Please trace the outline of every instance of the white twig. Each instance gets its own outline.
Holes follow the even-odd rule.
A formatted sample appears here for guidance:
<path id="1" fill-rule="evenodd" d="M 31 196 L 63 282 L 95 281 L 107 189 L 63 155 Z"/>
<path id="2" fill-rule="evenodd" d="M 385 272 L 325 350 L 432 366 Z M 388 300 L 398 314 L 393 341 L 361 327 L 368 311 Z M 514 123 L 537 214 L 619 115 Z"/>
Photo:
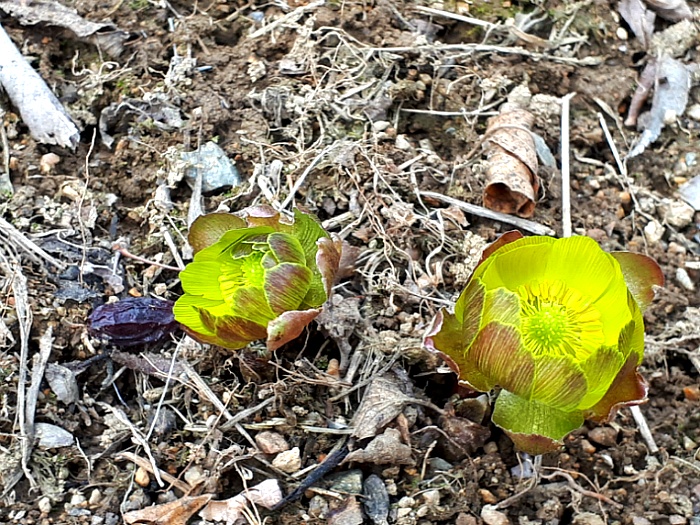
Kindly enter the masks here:
<path id="1" fill-rule="evenodd" d="M 536 222 L 498 212 L 476 205 L 464 202 L 459 200 L 436 192 L 424 191 L 420 191 L 418 196 L 432 198 L 459 208 L 471 214 L 512 225 L 516 227 L 530 232 L 537 235 L 555 235 L 555 231 L 546 226 Z"/>
<path id="2" fill-rule="evenodd" d="M 75 149 L 79 140 L 79 131 L 57 98 L 37 72 L 30 65 L 13 43 L 0 24 L 0 83 L 19 112 L 34 139 L 45 144 L 54 144 Z"/>
<path id="3" fill-rule="evenodd" d="M 562 98 L 561 131 L 561 169 L 562 191 L 562 221 L 563 237 L 570 237 L 572 234 L 571 209 L 570 190 L 570 142 L 569 138 L 570 118 L 569 112 L 570 106 L 570 101 L 576 94 L 575 92 L 567 95 Z"/>
<path id="4" fill-rule="evenodd" d="M 249 39 L 254 39 L 264 35 L 272 31 L 281 25 L 293 22 L 307 12 L 315 9 L 325 4 L 325 0 L 318 0 L 309 4 L 301 6 L 261 28 L 248 36 Z"/>
<path id="5" fill-rule="evenodd" d="M 470 24 L 491 29 L 496 27 L 498 25 L 478 19 L 461 15 L 454 13 L 437 9 L 421 6 L 415 6 L 413 9 L 420 12 L 437 16 L 440 16 L 456 20 Z"/>
<path id="6" fill-rule="evenodd" d="M 338 147 L 339 143 L 335 143 L 326 147 L 318 154 L 304 171 L 294 184 L 288 195 L 282 203 L 280 209 L 283 210 L 292 202 L 297 192 L 301 187 L 307 177 L 316 166 L 333 150 Z"/>
<path id="7" fill-rule="evenodd" d="M 636 405 L 629 407 L 633 417 L 637 425 L 641 435 L 645 442 L 651 454 L 655 454 L 660 451 L 652 435 L 645 417 L 641 411 L 640 407 Z"/>
<path id="8" fill-rule="evenodd" d="M 627 172 L 626 164 L 620 156 L 609 129 L 603 116 L 599 111 L 598 115 L 600 124 L 617 165 L 620 175 L 626 178 Z"/>

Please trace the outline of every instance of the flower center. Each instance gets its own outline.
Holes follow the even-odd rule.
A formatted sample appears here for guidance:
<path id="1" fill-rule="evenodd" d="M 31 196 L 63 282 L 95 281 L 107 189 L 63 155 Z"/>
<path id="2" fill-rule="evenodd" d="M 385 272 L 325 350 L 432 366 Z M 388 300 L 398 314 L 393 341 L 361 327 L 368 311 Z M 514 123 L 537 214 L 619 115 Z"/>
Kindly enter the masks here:
<path id="1" fill-rule="evenodd" d="M 539 281 L 520 286 L 517 291 L 521 302 L 521 316 L 523 344 L 536 356 L 570 357 L 578 362 L 583 361 L 603 344 L 603 335 L 599 312 L 591 305 L 589 300 L 579 292 L 568 287 L 562 281 Z"/>

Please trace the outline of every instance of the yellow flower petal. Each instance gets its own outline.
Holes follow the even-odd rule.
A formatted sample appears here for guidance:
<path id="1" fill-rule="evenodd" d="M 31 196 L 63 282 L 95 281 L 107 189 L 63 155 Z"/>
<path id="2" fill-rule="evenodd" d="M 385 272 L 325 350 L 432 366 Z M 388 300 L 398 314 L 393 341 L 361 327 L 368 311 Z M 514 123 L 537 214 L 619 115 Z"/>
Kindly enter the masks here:
<path id="1" fill-rule="evenodd" d="M 185 293 L 196 296 L 200 296 L 206 299 L 221 301 L 223 298 L 220 287 L 218 277 L 220 273 L 221 264 L 215 261 L 207 261 L 205 262 L 195 262 L 188 264 L 184 270 L 180 272 L 180 279 Z"/>

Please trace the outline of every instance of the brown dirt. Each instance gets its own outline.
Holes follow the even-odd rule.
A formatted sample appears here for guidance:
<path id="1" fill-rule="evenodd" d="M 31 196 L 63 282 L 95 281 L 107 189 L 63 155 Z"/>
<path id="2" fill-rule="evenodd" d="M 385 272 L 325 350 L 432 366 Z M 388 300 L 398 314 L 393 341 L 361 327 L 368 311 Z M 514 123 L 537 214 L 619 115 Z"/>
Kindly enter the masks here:
<path id="1" fill-rule="evenodd" d="M 177 272 L 123 257 L 116 260 L 111 246 L 117 241 L 137 255 L 169 265 L 177 264 L 162 232 L 167 230 L 181 249 L 191 191 L 182 181 L 171 188 L 172 210 L 152 201 L 172 166 L 169 147 L 193 148 L 214 139 L 235 162 L 244 180 L 242 187 L 205 198 L 206 212 L 223 205 L 234 211 L 271 197 L 283 202 L 291 186 L 327 145 L 338 147 L 309 174 L 295 201 L 313 211 L 360 253 L 355 270 L 335 291 L 355 306 L 338 319 L 353 350 L 366 356 L 355 382 L 394 365 L 412 395 L 470 418 L 451 375 L 436 372 L 437 362 L 419 346 L 421 334 L 436 311 L 457 296 L 483 245 L 511 227 L 470 214 L 464 223 L 454 209 L 436 217 L 437 202 L 417 200 L 416 191 L 437 191 L 479 205 L 485 181 L 483 159 L 466 157 L 485 129 L 486 116 L 441 115 L 435 112 L 476 111 L 525 83 L 532 93 L 559 96 L 576 91 L 572 104 L 573 230 L 596 238 L 606 250 L 644 251 L 660 263 L 668 282 L 645 317 L 651 344 L 642 372 L 650 380 L 649 403 L 642 407 L 661 452 L 650 455 L 628 410 L 623 410 L 602 435 L 592 423 L 568 436 L 564 451 L 544 457 L 543 477 L 535 487 L 511 474 L 519 459 L 507 437 L 491 426 L 491 436 L 465 455 L 442 437 L 445 422 L 423 405 L 409 405 L 393 425 L 408 434 L 416 464 L 401 466 L 355 464 L 366 476 L 376 472 L 391 488 L 391 524 L 482 523 L 482 508 L 523 492 L 501 511 L 514 523 L 573 523 L 700 524 L 700 421 L 697 371 L 691 358 L 697 350 L 699 293 L 680 286 L 675 272 L 700 256 L 698 213 L 690 224 L 667 231 L 658 244 L 647 244 L 642 232 L 651 217 L 663 222 L 658 204 L 662 198 L 677 199 L 676 186 L 699 171 L 683 162 L 695 149 L 699 126 L 685 117 L 666 129 L 654 147 L 628 163 L 629 181 L 615 175 L 615 161 L 598 124 L 599 98 L 615 112 L 624 110 L 634 89 L 642 50 L 634 40 L 620 42 L 608 2 L 582 3 L 569 33 L 587 38 L 576 51 L 524 48 L 552 59 L 504 53 L 416 49 L 419 38 L 459 44 L 481 41 L 484 33 L 465 23 L 429 17 L 411 9 L 422 2 L 329 2 L 256 39 L 250 32 L 284 14 L 273 2 L 258 8 L 243 2 L 173 2 L 76 0 L 73 7 L 92 21 L 108 19 L 132 35 L 122 55 L 109 66 L 93 45 L 47 27 L 24 28 L 8 18 L 2 23 L 84 127 L 77 152 L 35 143 L 15 114 L 6 114 L 15 195 L 3 202 L 3 216 L 54 256 L 72 266 L 116 267 L 123 290 L 96 271 L 83 277 L 81 302 L 56 295 L 76 280 L 24 258 L 32 313 L 31 354 L 49 325 L 55 331 L 50 363 L 83 361 L 106 347 L 87 338 L 86 315 L 110 296 L 150 295 L 174 299 L 180 294 Z M 108 523 L 122 512 L 183 496 L 151 479 L 143 488 L 132 483 L 135 467 L 118 454 L 127 451 L 146 457 L 127 429 L 114 423 L 109 407 L 119 407 L 139 432 L 148 433 L 165 381 L 114 362 L 99 361 L 78 377 L 79 401 L 64 405 L 44 382 L 39 393 L 36 421 L 58 424 L 76 436 L 81 448 L 35 449 L 29 466 L 39 485 L 33 491 L 25 477 L 0 502 L 0 518 L 8 523 Z M 303 429 L 352 420 L 364 390 L 336 399 L 342 388 L 325 374 L 330 360 L 340 356 L 337 343 L 314 327 L 305 341 L 291 344 L 270 359 L 256 346 L 236 354 L 190 346 L 180 347 L 178 359 L 187 360 L 233 415 L 275 394 L 275 401 L 241 422 L 249 435 L 273 428 L 301 450 L 303 468 L 324 459 L 339 437 Z M 209 479 L 196 490 L 223 499 L 242 491 L 244 472 L 253 476 L 248 485 L 276 476 L 290 492 L 300 480 L 270 469 L 268 458 L 257 456 L 239 429 L 217 427 L 217 410 L 198 390 L 175 381 L 164 397 L 170 418 L 148 440 L 158 467 L 182 480 L 197 466 Z M 116 140 L 112 150 L 97 141 L 88 155 L 98 116 L 109 103 L 161 93 L 184 119 L 180 129 L 162 130 L 149 119 L 109 130 Z M 0 449 L 5 473 L 17 467 L 20 452 L 16 417 L 19 347 L 7 341 L 0 357 Z M 561 233 L 560 181 L 543 171 L 543 191 L 533 219 Z M 268 523 L 343 523 L 339 518 L 309 515 L 310 494 L 267 517 Z M 551 2 L 544 22 L 530 33 L 545 39 L 571 16 L 565 2 Z M 555 153 L 558 149 L 559 115 L 537 113 L 536 129 Z M 477 1 L 472 15 L 494 23 L 534 6 L 514 1 L 506 14 Z M 3 280 L 3 318 L 17 341 L 19 336 L 10 282 Z M 281 182 L 268 177 L 269 195 L 261 193 L 260 176 L 274 159 L 284 163 Z M 197 60 L 179 81 L 167 76 L 175 54 Z M 38 171 L 42 154 L 55 151 L 62 159 L 48 174 Z M 605 57 L 598 67 L 558 62 L 561 57 Z M 430 468 L 429 458 L 447 459 L 454 468 L 444 473 Z M 176 345 L 169 342 L 148 350 L 171 358 Z M 623 153 L 625 144 L 609 114 L 607 120 Z M 439 490 L 439 504 L 427 504 L 425 493 Z M 629 202 L 630 181 L 644 214 Z M 514 46 L 501 31 L 490 43 Z M 280 65 L 300 67 L 298 74 L 280 73 Z M 404 48 L 386 54 L 368 48 Z M 411 147 L 399 149 L 399 134 Z M 698 270 L 687 270 L 697 286 Z M 624 129 L 628 142 L 637 132 Z"/>

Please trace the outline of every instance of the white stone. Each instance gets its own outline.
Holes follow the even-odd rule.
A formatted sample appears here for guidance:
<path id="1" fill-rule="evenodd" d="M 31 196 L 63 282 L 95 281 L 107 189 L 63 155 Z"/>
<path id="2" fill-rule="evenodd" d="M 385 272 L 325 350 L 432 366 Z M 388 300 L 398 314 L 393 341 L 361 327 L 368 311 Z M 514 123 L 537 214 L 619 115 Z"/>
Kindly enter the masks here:
<path id="1" fill-rule="evenodd" d="M 651 220 L 644 228 L 644 234 L 647 241 L 651 244 L 655 244 L 659 242 L 663 236 L 665 232 L 665 228 L 656 220 Z"/>
<path id="2" fill-rule="evenodd" d="M 681 229 L 689 225 L 693 222 L 695 211 L 688 203 L 678 200 L 666 200 L 657 207 L 663 221 L 670 226 Z"/>
<path id="3" fill-rule="evenodd" d="M 683 268 L 677 268 L 675 277 L 679 284 L 684 288 L 690 291 L 695 291 L 695 285 L 689 275 L 687 271 Z"/>
<path id="4" fill-rule="evenodd" d="M 616 35 L 618 39 L 624 41 L 628 39 L 628 35 L 627 31 L 623 28 L 622 27 L 618 27 L 616 31 Z"/>
<path id="5" fill-rule="evenodd" d="M 46 497 L 42 497 L 38 502 L 38 507 L 42 514 L 48 514 L 52 510 L 52 506 L 50 498 Z"/>
<path id="6" fill-rule="evenodd" d="M 411 149 L 411 147 L 412 147 L 410 143 L 407 139 L 405 135 L 401 134 L 400 134 L 396 136 L 395 145 L 397 149 L 406 151 Z"/>
<path id="7" fill-rule="evenodd" d="M 281 452 L 273 459 L 272 464 L 274 467 L 286 473 L 292 473 L 300 470 L 301 466 L 300 448 L 295 447 L 290 450 Z"/>

